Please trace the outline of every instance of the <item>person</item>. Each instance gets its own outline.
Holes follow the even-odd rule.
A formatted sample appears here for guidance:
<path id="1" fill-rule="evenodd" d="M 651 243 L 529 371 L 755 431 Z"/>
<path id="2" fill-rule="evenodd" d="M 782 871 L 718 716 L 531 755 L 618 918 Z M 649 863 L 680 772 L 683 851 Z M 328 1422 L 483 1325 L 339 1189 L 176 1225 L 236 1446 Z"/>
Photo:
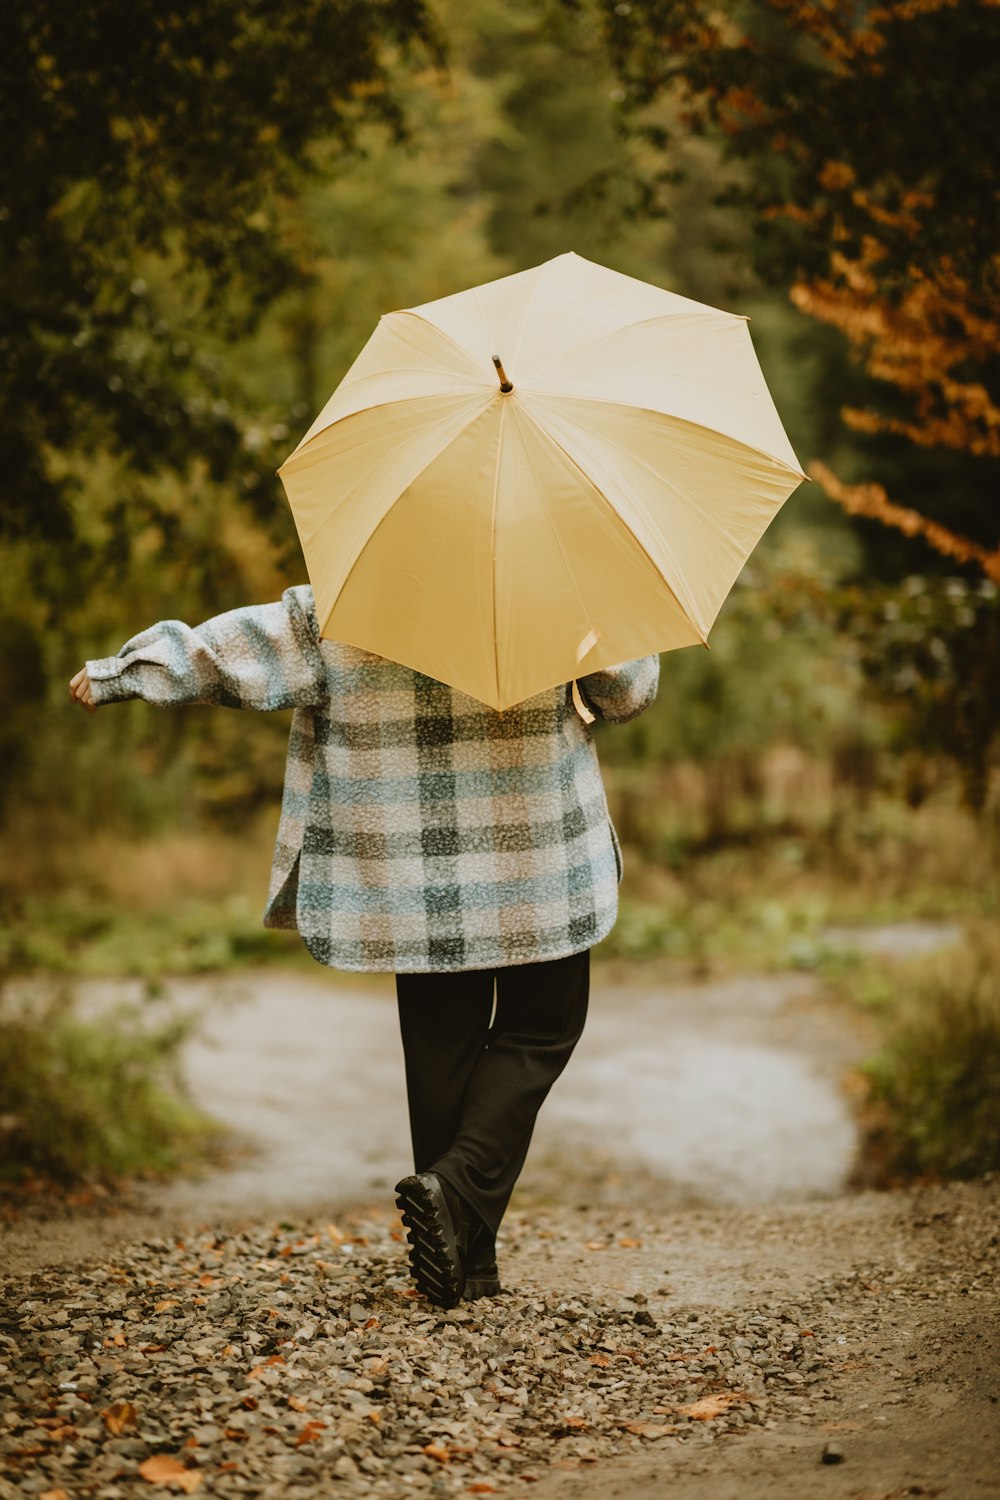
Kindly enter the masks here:
<path id="1" fill-rule="evenodd" d="M 415 1286 L 438 1307 L 500 1293 L 495 1236 L 525 1160 L 538 1111 L 581 1036 L 588 1008 L 590 948 L 610 931 L 616 918 L 621 859 L 589 726 L 575 705 L 571 684 L 555 687 L 501 713 L 412 669 L 351 646 L 321 639 L 310 586 L 287 588 L 278 602 L 232 610 L 193 628 L 173 619 L 162 621 L 127 641 L 115 656 L 89 660 L 70 682 L 70 696 L 86 710 L 137 697 L 155 705 L 206 704 L 263 711 L 293 708 L 281 812 L 263 925 L 297 930 L 313 958 L 334 968 L 395 974 L 415 1171 L 397 1184 Z M 582 677 L 576 686 L 591 714 L 622 723 L 648 707 L 658 688 L 659 659 L 649 656 Z"/>

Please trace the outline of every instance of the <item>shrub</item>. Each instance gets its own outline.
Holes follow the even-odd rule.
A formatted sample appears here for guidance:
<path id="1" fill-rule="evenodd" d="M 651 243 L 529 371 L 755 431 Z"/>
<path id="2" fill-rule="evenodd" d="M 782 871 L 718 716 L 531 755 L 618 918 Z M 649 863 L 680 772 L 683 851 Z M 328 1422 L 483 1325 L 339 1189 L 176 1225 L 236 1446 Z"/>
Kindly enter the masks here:
<path id="1" fill-rule="evenodd" d="M 945 956 L 914 979 L 910 991 L 892 1007 L 888 1018 L 889 1034 L 881 1050 L 863 1067 L 872 1107 L 867 1144 L 883 1182 L 918 1176 L 967 1178 L 1000 1168 L 1000 936 L 991 931 L 973 932 L 962 951 Z"/>
<path id="2" fill-rule="evenodd" d="M 40 1004 L 3 1002 L 0 1012 L 0 1178 L 15 1182 L 36 1174 L 66 1183 L 169 1170 L 205 1149 L 220 1129 L 186 1099 L 177 1069 L 179 1047 L 193 1025 L 189 1018 L 174 1018 L 155 1027 L 139 1023 L 143 1013 L 136 1006 L 123 1006 L 93 1021 L 79 1018 L 69 992 L 55 992 Z"/>

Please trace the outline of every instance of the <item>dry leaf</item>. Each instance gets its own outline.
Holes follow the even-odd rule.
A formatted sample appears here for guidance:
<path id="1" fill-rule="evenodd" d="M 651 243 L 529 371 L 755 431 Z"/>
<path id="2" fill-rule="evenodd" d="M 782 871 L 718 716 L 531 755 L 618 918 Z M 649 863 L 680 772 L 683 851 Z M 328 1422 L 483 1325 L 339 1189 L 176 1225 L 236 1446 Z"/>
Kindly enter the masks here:
<path id="1" fill-rule="evenodd" d="M 496 1493 L 496 1487 L 487 1481 L 476 1481 L 467 1485 L 467 1492 L 475 1494 L 489 1494 Z"/>
<path id="2" fill-rule="evenodd" d="M 165 1344 L 148 1344 L 140 1347 L 139 1352 L 146 1354 L 165 1351 L 167 1347 Z"/>
<path id="3" fill-rule="evenodd" d="M 172 1307 L 180 1305 L 179 1299 L 171 1298 L 161 1300 L 161 1301 L 154 1305 L 153 1311 L 156 1313 L 162 1312 Z"/>
<path id="4" fill-rule="evenodd" d="M 688 1405 L 679 1407 L 679 1412 L 695 1420 L 710 1420 L 725 1413 L 730 1407 L 746 1400 L 746 1393 L 735 1391 L 726 1391 L 703 1397 Z"/>
<path id="5" fill-rule="evenodd" d="M 238 1468 L 237 1462 L 233 1460 L 228 1460 L 218 1465 L 218 1472 L 225 1472 L 235 1470 Z"/>
<path id="6" fill-rule="evenodd" d="M 632 1249 L 641 1248 L 643 1242 L 638 1238 L 619 1238 L 618 1244 L 621 1248 Z"/>
<path id="7" fill-rule="evenodd" d="M 605 1368 L 609 1366 L 611 1362 L 606 1354 L 598 1353 L 591 1356 L 589 1359 L 590 1364 L 598 1367 Z"/>
<path id="8" fill-rule="evenodd" d="M 377 1426 L 380 1425 L 382 1418 L 382 1412 L 380 1408 L 373 1408 L 366 1413 L 367 1419 Z"/>
<path id="9" fill-rule="evenodd" d="M 585 1243 L 585 1248 L 590 1251 L 601 1251 L 607 1248 L 606 1242 L 594 1240 Z"/>
<path id="10" fill-rule="evenodd" d="M 248 1437 L 246 1430 L 236 1427 L 227 1427 L 224 1430 L 224 1436 L 228 1439 L 235 1441 L 245 1441 Z"/>
<path id="11" fill-rule="evenodd" d="M 443 1443 L 437 1442 L 433 1442 L 424 1446 L 422 1451 L 426 1456 L 430 1457 L 441 1464 L 446 1464 L 450 1462 L 451 1454 L 449 1450 Z"/>
<path id="12" fill-rule="evenodd" d="M 186 1467 L 181 1461 L 170 1455 L 155 1455 L 143 1461 L 139 1468 L 139 1472 L 145 1480 L 153 1484 L 162 1484 L 179 1487 L 187 1493 L 193 1493 L 201 1484 L 203 1475 L 200 1470 Z"/>
<path id="13" fill-rule="evenodd" d="M 643 1421 L 628 1421 L 622 1424 L 625 1430 L 633 1434 L 647 1439 L 654 1440 L 676 1433 L 679 1429 L 674 1425 L 659 1424 Z"/>
<path id="14" fill-rule="evenodd" d="M 308 1402 L 297 1396 L 292 1395 L 287 1398 L 289 1406 L 295 1410 L 300 1412 L 304 1412 L 308 1410 Z"/>
<path id="15" fill-rule="evenodd" d="M 69 1500 L 68 1493 L 62 1489 L 50 1489 L 41 1493 L 37 1500 Z"/>
<path id="16" fill-rule="evenodd" d="M 103 1338 L 103 1347 L 126 1347 L 126 1339 L 124 1333 L 119 1331 L 111 1338 Z"/>
<path id="17" fill-rule="evenodd" d="M 198 1285 L 205 1287 L 210 1287 L 215 1284 L 216 1278 L 211 1273 L 205 1272 L 200 1275 L 198 1279 Z"/>
<path id="18" fill-rule="evenodd" d="M 342 1244 L 346 1238 L 336 1225 L 331 1223 L 325 1226 L 326 1232 L 331 1241 L 335 1244 Z"/>
<path id="19" fill-rule="evenodd" d="M 129 1402 L 119 1402 L 99 1412 L 108 1431 L 114 1435 L 120 1435 L 126 1426 L 137 1426 L 137 1411 L 135 1405 Z"/>
<path id="20" fill-rule="evenodd" d="M 311 1420 L 303 1426 L 296 1439 L 296 1444 L 300 1445 L 318 1439 L 322 1430 L 326 1428 L 328 1423 L 318 1420 Z"/>

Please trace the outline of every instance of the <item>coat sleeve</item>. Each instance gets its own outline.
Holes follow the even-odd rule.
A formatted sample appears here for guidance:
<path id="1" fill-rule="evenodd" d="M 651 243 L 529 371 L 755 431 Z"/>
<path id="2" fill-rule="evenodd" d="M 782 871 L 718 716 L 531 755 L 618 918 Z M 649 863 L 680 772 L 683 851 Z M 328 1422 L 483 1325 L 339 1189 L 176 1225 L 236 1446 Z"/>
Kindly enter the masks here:
<path id="1" fill-rule="evenodd" d="M 314 705 L 323 701 L 326 677 L 309 586 L 287 589 L 279 602 L 228 611 L 192 628 L 176 620 L 161 621 L 127 641 L 116 656 L 86 662 L 95 704 L 139 698 L 158 706 L 200 703 L 265 711 Z"/>
<path id="2" fill-rule="evenodd" d="M 651 655 L 590 674 L 578 680 L 578 686 L 585 702 L 595 714 L 612 723 L 624 723 L 635 717 L 646 709 L 655 698 L 659 680 L 659 655 Z"/>

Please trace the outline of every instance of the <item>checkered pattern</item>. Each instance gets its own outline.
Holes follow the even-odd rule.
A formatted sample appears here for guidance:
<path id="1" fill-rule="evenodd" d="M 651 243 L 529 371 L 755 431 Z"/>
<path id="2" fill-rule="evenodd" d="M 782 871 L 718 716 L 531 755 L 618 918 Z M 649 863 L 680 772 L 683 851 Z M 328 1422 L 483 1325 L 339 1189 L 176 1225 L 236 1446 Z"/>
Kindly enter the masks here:
<path id="1" fill-rule="evenodd" d="M 554 688 L 502 713 L 413 670 L 352 647 L 320 640 L 310 587 L 287 589 L 280 602 L 231 611 L 193 629 L 177 621 L 163 621 L 125 643 L 118 656 L 86 663 L 97 704 L 139 697 L 158 705 L 198 702 L 260 710 L 293 708 L 282 809 L 264 925 L 295 928 L 319 962 L 344 970 L 419 972 L 491 968 L 562 957 L 590 946 L 609 932 L 617 914 L 620 857 L 590 732 L 574 709 L 568 687 Z M 595 713 L 620 723 L 651 703 L 658 684 L 658 657 L 652 656 L 581 679 L 581 691 Z"/>

